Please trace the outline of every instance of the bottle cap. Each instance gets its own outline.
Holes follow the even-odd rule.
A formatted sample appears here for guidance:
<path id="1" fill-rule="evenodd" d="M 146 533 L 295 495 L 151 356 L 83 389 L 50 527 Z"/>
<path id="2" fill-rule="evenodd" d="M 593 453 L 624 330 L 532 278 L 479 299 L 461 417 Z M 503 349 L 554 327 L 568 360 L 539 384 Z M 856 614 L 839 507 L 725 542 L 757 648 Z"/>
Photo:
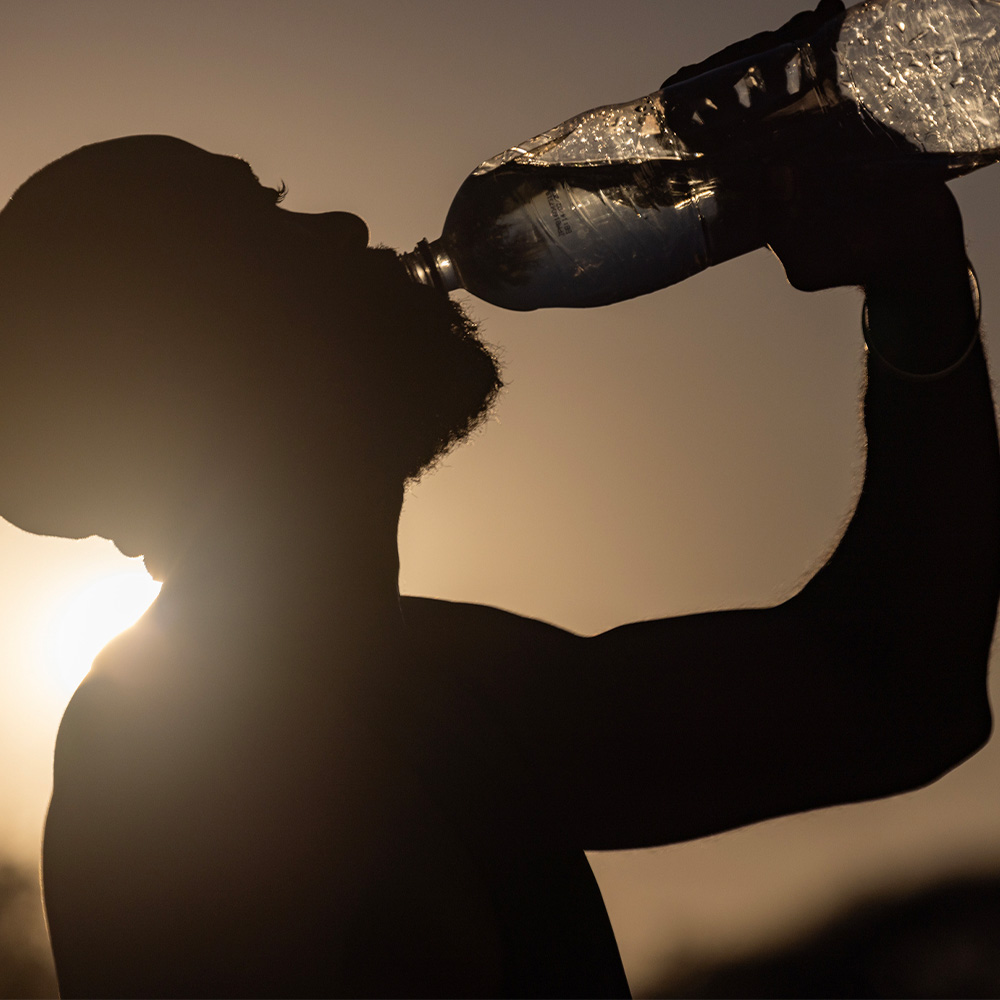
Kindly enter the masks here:
<path id="1" fill-rule="evenodd" d="M 451 259 L 443 247 L 440 239 L 431 243 L 424 238 L 416 246 L 413 252 L 399 256 L 411 279 L 417 282 L 437 289 L 443 294 L 462 287 L 462 283 Z"/>

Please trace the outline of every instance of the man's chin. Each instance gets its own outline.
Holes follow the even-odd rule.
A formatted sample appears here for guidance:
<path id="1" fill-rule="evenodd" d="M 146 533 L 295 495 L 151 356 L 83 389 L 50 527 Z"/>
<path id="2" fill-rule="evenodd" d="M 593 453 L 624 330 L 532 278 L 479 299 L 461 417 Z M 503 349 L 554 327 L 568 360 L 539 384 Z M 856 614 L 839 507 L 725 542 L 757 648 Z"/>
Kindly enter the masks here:
<path id="1" fill-rule="evenodd" d="M 436 290 L 413 282 L 394 252 L 382 247 L 366 250 L 329 302 L 329 315 L 339 316 L 339 328 L 349 334 L 345 352 L 356 359 L 359 397 L 367 397 L 373 435 L 404 466 L 406 478 L 415 478 L 482 424 L 490 412 L 502 385 L 497 358 L 481 340 L 476 323 L 457 303 Z"/>
<path id="2" fill-rule="evenodd" d="M 412 411 L 413 421 L 413 459 L 406 477 L 414 479 L 472 434 L 489 417 L 503 384 L 497 359 L 492 350 L 481 341 L 476 324 L 453 302 L 455 316 L 446 338 L 427 360 L 434 362 L 428 365 L 417 389 L 419 394 Z"/>

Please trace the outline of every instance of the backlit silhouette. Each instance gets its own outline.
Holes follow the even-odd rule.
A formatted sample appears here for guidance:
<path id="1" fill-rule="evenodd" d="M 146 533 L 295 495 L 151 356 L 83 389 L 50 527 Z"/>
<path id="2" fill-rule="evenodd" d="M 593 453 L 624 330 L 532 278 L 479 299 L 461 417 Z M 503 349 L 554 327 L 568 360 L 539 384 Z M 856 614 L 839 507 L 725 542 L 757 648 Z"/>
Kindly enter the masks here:
<path id="1" fill-rule="evenodd" d="M 138 136 L 85 147 L 37 173 L 0 214 L 0 513 L 29 530 L 79 537 L 98 532 L 145 561 L 164 589 L 144 619 L 106 648 L 69 706 L 60 732 L 44 851 L 44 890 L 60 986 L 64 996 L 607 996 L 628 994 L 612 932 L 583 850 L 673 843 L 793 811 L 891 794 L 929 782 L 979 747 L 990 732 L 984 676 L 998 595 L 998 461 L 990 385 L 979 345 L 945 378 L 914 382 L 873 360 L 866 400 L 868 471 L 856 515 L 831 560 L 798 595 L 779 606 L 632 624 L 589 639 L 499 610 L 397 595 L 396 525 L 405 484 L 488 414 L 500 383 L 495 364 L 467 318 L 438 293 L 409 283 L 393 251 L 367 248 L 365 224 L 346 214 L 287 213 L 244 163 L 164 136 Z M 944 185 L 914 180 L 882 185 L 791 168 L 773 195 L 771 243 L 797 287 L 863 284 L 880 353 L 897 369 L 934 372 L 961 356 L 975 331 L 960 219 Z"/>

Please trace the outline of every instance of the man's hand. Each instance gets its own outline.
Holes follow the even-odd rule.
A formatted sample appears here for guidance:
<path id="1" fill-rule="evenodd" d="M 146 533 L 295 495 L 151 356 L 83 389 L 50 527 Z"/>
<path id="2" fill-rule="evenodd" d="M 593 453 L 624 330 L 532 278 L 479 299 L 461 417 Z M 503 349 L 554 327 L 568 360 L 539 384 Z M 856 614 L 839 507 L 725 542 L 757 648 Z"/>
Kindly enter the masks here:
<path id="1" fill-rule="evenodd" d="M 865 289 L 870 323 L 869 344 L 891 366 L 917 375 L 947 370 L 969 348 L 975 327 L 960 213 L 945 185 L 919 156 L 878 163 L 889 147 L 864 152 L 866 133 L 814 114 L 787 115 L 796 104 L 808 103 L 801 93 L 789 94 L 783 74 L 788 56 L 809 43 L 818 68 L 813 90 L 835 87 L 830 49 L 845 7 L 841 0 L 821 0 L 815 11 L 800 12 L 777 31 L 760 33 L 732 45 L 696 65 L 684 67 L 665 81 L 669 124 L 686 143 L 701 153 L 731 155 L 739 149 L 746 168 L 725 182 L 740 209 L 782 261 L 791 284 L 805 291 L 852 284 Z M 748 78 L 759 80 L 751 98 L 738 84 Z"/>
<path id="2" fill-rule="evenodd" d="M 749 141 L 752 146 L 761 135 L 761 122 L 780 109 L 786 110 L 800 100 L 801 94 L 789 92 L 785 70 L 787 59 L 826 27 L 834 28 L 833 22 L 845 11 L 843 0 L 820 0 L 816 9 L 800 12 L 776 31 L 764 31 L 728 46 L 699 63 L 682 67 L 661 84 L 661 89 L 669 89 L 667 117 L 670 127 L 687 143 L 703 152 L 731 148 L 734 141 Z M 748 74 L 759 83 L 752 98 L 746 90 L 741 94 L 738 84 Z"/>
<path id="3" fill-rule="evenodd" d="M 943 181 L 920 175 L 902 165 L 831 171 L 801 163 L 775 165 L 768 175 L 765 232 L 768 244 L 781 261 L 792 286 L 805 291 L 852 285 L 864 288 L 868 307 L 871 346 L 895 367 L 914 374 L 941 371 L 962 355 L 974 334 L 975 314 L 969 284 L 962 219 L 957 204 Z"/>

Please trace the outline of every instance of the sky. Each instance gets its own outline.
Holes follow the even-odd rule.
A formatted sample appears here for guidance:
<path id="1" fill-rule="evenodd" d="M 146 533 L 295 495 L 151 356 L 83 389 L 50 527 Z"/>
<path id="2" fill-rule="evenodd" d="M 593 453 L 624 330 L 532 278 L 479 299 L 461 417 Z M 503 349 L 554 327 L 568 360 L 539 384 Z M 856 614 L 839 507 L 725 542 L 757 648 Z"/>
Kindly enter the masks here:
<path id="1" fill-rule="evenodd" d="M 493 604 L 589 635 L 628 621 L 772 603 L 792 594 L 829 551 L 851 511 L 862 469 L 860 297 L 850 289 L 807 295 L 792 291 L 770 253 L 763 249 L 644 298 L 599 309 L 510 312 L 464 297 L 504 362 L 508 388 L 487 427 L 410 491 L 401 525 L 401 587 L 406 593 Z M 300 211 L 349 210 L 368 221 L 373 241 L 405 249 L 438 235 L 452 197 L 466 175 L 487 157 L 593 106 L 621 102 L 655 90 L 670 72 L 751 33 L 778 25 L 800 9 L 796 0 L 619 0 L 615 4 L 508 1 L 502 4 L 231 0 L 148 2 L 0 0 L 5 40 L 0 72 L 0 198 L 49 161 L 85 143 L 132 133 L 171 133 L 213 151 L 244 156 L 266 185 L 288 184 L 287 208 Z M 854 893 L 1000 861 L 1000 750 L 994 745 L 929 789 L 878 803 L 824 810 L 681 846 L 592 856 L 633 988 L 639 993 L 666 964 L 689 953 L 739 947 L 788 931 Z M 105 542 L 37 538 L 0 523 L 0 847 L 32 862 L 36 858 L 56 725 L 72 685 L 51 645 L 72 595 L 110 576 L 143 573 Z M 994 167 L 954 183 L 981 284 L 988 346 L 1000 291 L 1000 169 Z"/>

